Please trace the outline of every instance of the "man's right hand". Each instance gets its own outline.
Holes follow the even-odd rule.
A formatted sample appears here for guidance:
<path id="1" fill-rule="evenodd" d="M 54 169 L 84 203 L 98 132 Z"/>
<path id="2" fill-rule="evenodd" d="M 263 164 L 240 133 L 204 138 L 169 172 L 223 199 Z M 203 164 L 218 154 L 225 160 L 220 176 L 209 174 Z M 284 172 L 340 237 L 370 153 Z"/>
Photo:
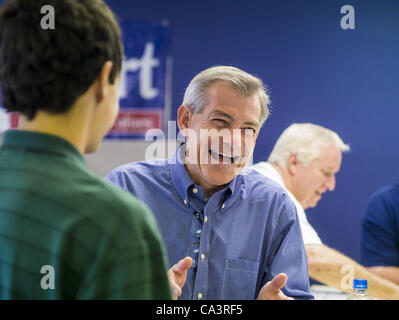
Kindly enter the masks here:
<path id="1" fill-rule="evenodd" d="M 192 262 L 192 258 L 187 256 L 179 261 L 168 270 L 168 276 L 169 282 L 173 292 L 173 299 L 176 299 L 181 295 L 183 286 L 184 286 L 186 280 L 187 274 L 188 269 L 192 266 L 193 260 Z"/>

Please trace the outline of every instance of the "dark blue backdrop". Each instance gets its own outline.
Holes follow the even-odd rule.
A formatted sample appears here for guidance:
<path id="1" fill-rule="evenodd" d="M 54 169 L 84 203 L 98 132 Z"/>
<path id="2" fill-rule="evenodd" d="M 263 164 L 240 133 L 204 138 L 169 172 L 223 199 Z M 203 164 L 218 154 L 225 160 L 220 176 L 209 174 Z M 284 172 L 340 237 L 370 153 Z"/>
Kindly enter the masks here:
<path id="1" fill-rule="evenodd" d="M 331 246 L 358 260 L 360 256 L 360 239 L 361 221 L 365 204 L 371 193 L 381 186 L 399 180 L 397 168 L 399 153 L 397 146 L 399 110 L 398 96 L 399 72 L 399 1 L 316 1 L 214 0 L 189 1 L 155 0 L 137 1 L 109 0 L 108 3 L 121 19 L 169 20 L 173 32 L 171 50 L 174 59 L 173 76 L 172 119 L 176 119 L 176 111 L 181 102 L 184 90 L 191 78 L 202 69 L 218 64 L 233 65 L 260 76 L 269 87 L 273 104 L 273 113 L 262 129 L 254 155 L 254 161 L 265 160 L 278 136 L 291 122 L 311 122 L 326 126 L 338 132 L 344 140 L 350 144 L 352 151 L 344 156 L 341 170 L 337 176 L 337 187 L 335 191 L 327 194 L 317 207 L 308 211 L 308 217 L 326 244 Z M 340 26 L 340 7 L 350 3 L 355 9 L 356 30 L 342 30 Z"/>

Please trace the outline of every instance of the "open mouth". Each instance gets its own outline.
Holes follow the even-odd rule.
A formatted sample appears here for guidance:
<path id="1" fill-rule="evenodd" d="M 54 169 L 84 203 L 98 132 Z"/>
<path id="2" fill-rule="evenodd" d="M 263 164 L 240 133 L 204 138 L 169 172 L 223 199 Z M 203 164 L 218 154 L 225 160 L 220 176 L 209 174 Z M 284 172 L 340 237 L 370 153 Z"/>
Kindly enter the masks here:
<path id="1" fill-rule="evenodd" d="M 210 149 L 211 150 L 208 150 L 209 153 L 213 159 L 217 160 L 218 163 L 229 164 L 233 164 L 238 162 L 241 157 L 239 156 L 233 156 L 217 152 L 214 151 Z"/>

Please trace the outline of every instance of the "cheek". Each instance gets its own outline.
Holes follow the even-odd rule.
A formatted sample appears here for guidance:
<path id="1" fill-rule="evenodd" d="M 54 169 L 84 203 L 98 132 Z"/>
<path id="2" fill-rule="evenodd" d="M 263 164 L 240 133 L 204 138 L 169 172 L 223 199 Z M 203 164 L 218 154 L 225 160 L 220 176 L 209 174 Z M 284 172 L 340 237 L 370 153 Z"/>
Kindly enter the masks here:
<path id="1" fill-rule="evenodd" d="M 249 156 L 251 156 L 254 150 L 256 143 L 256 138 L 254 139 L 249 140 L 251 141 L 246 142 L 245 147 L 246 153 L 249 153 Z"/>
<path id="2" fill-rule="evenodd" d="M 207 157 L 208 152 L 207 148 L 208 144 L 207 140 L 203 139 L 201 140 L 199 133 L 192 128 L 182 129 L 181 133 L 184 135 L 186 142 L 186 161 L 191 164 L 199 164 L 208 162 Z"/>
<path id="3" fill-rule="evenodd" d="M 112 126 L 114 123 L 118 115 L 119 111 L 119 100 L 118 96 L 115 91 L 108 99 L 106 102 L 104 113 L 105 121 L 109 122 L 108 123 L 108 126 Z"/>
<path id="4" fill-rule="evenodd" d="M 246 158 L 250 158 L 251 157 L 255 147 L 256 143 L 256 136 L 252 136 L 244 135 L 242 139 L 241 146 L 242 151 Z"/>
<path id="5" fill-rule="evenodd" d="M 298 191 L 302 193 L 304 197 L 308 198 L 313 196 L 317 187 L 318 187 L 317 183 L 312 175 L 305 172 L 303 172 L 303 173 L 297 176 L 297 179 Z"/>
<path id="6" fill-rule="evenodd" d="M 324 186 L 326 182 L 326 178 L 322 175 L 320 175 L 316 178 L 318 179 L 315 179 L 315 186 L 318 188 L 320 188 Z"/>
<path id="7" fill-rule="evenodd" d="M 115 98 L 114 96 L 113 105 L 113 117 L 115 120 L 119 112 L 120 107 L 119 102 L 119 96 L 116 94 Z"/>

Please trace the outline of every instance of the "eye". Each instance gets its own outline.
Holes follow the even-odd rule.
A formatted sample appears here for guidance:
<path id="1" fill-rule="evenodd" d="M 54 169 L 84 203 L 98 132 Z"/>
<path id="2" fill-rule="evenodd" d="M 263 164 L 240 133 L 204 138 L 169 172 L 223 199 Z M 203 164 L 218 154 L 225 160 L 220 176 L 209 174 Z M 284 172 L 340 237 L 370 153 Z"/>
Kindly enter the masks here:
<path id="1" fill-rule="evenodd" d="M 256 129 L 251 127 L 246 127 L 248 128 L 244 128 L 242 129 L 244 134 L 248 136 L 252 136 L 256 134 Z"/>
<path id="2" fill-rule="evenodd" d="M 219 126 L 223 126 L 227 125 L 227 121 L 223 119 L 215 118 L 217 119 L 213 119 L 212 122 L 217 125 Z"/>
<path id="3" fill-rule="evenodd" d="M 322 174 L 326 177 L 328 178 L 332 176 L 332 172 L 328 171 L 323 171 L 322 169 Z"/>

